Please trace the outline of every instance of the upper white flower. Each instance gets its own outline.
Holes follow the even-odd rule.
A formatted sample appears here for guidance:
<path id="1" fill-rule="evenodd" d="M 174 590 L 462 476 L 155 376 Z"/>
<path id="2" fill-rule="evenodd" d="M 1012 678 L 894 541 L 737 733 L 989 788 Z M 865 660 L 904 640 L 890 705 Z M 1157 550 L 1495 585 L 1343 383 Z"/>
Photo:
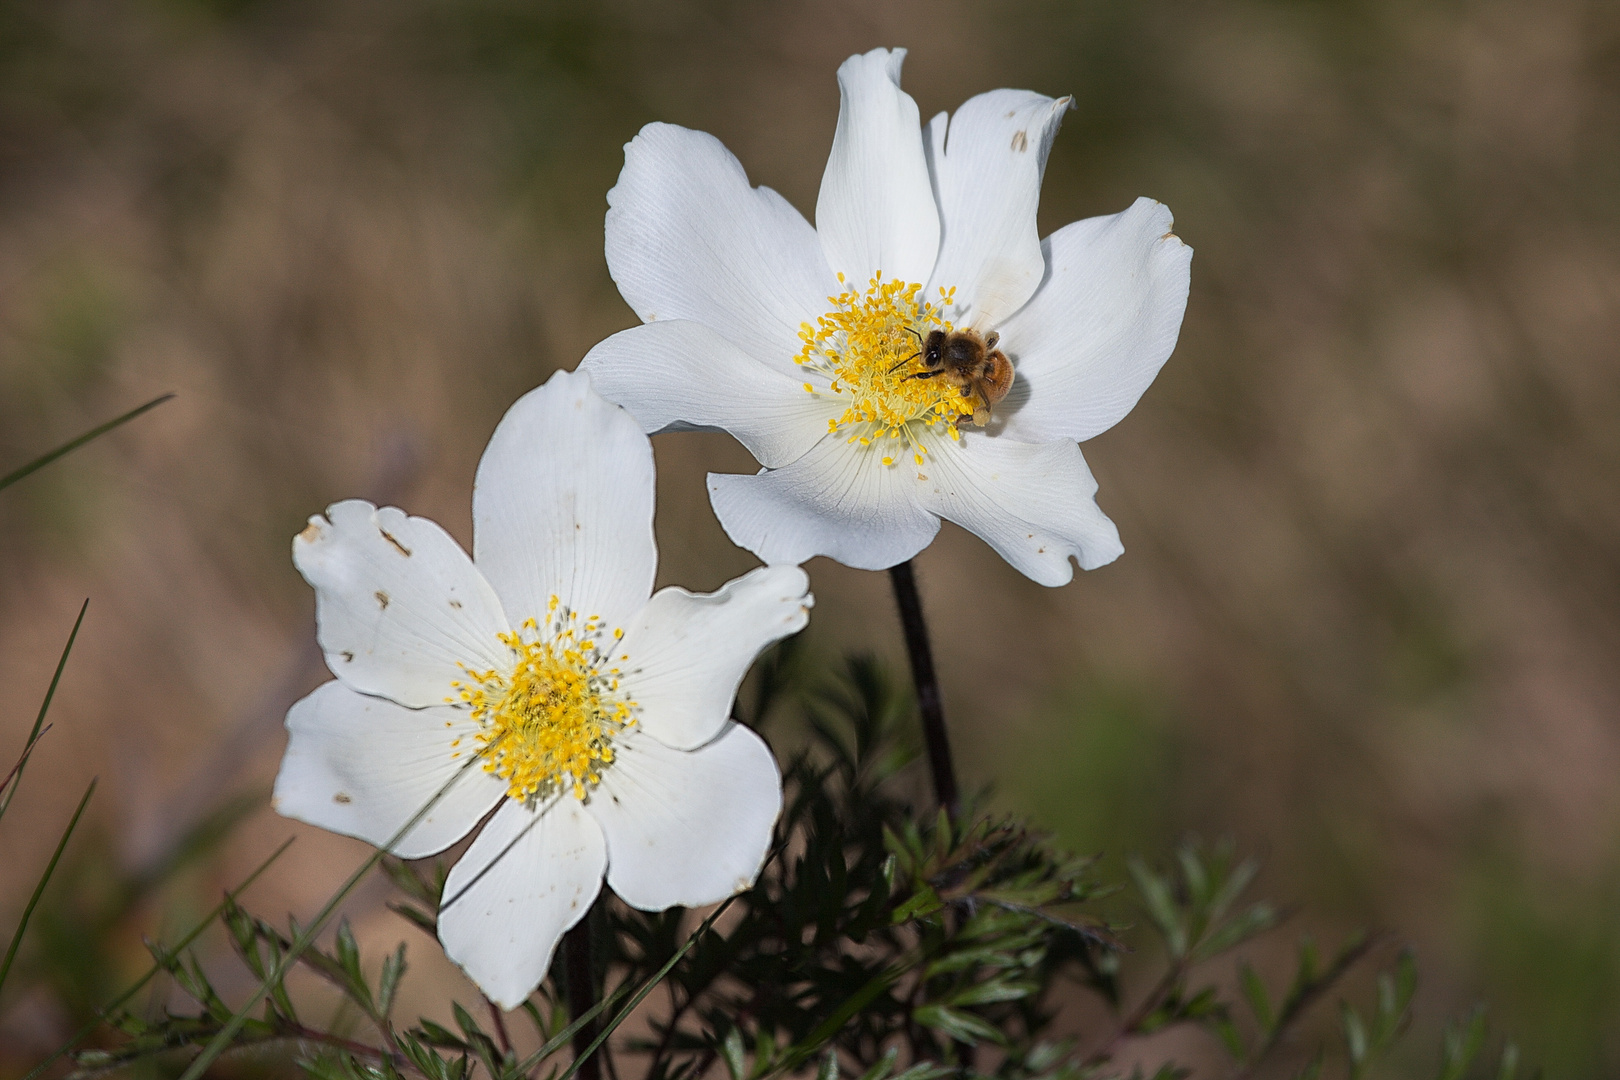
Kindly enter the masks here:
<path id="1" fill-rule="evenodd" d="M 763 863 L 781 803 L 780 776 L 770 751 L 755 733 L 728 720 L 737 685 L 761 649 L 807 624 L 807 577 L 796 567 L 762 567 L 705 596 L 670 587 L 651 594 L 657 560 L 653 535 L 654 469 L 649 442 L 633 418 L 595 393 L 584 374 L 561 372 L 513 405 L 497 428 L 478 468 L 474 497 L 474 557 L 432 521 L 356 500 L 335 504 L 294 539 L 294 561 L 317 593 L 318 638 L 335 679 L 297 703 L 288 714 L 289 745 L 274 789 L 280 813 L 382 846 L 476 754 L 484 756 L 391 851 L 402 858 L 423 858 L 454 844 L 500 806 L 448 877 L 437 922 L 447 952 L 496 1003 L 515 1009 L 544 977 L 559 936 L 585 915 L 604 878 L 626 903 L 647 910 L 715 902 L 752 884 Z"/>
<path id="2" fill-rule="evenodd" d="M 904 50 L 877 50 L 848 59 L 838 70 L 842 106 L 812 225 L 772 189 L 751 187 L 739 162 L 713 136 L 665 124 L 648 124 L 630 144 L 605 224 L 608 267 L 626 300 L 646 324 L 604 340 L 582 362 L 603 394 L 628 408 L 648 431 L 719 427 L 741 440 L 766 469 L 754 476 L 710 475 L 711 503 L 731 539 L 772 563 L 796 563 L 822 553 L 854 567 L 880 569 L 904 561 L 927 545 L 945 517 L 977 533 L 1025 575 L 1050 586 L 1071 580 L 1070 555 L 1089 570 L 1122 552 L 1116 529 L 1094 502 L 1096 484 L 1076 444 L 1112 426 L 1133 406 L 1175 347 L 1188 290 L 1191 251 L 1172 234 L 1168 208 L 1143 198 L 1121 214 L 1074 222 L 1041 241 L 1035 224 L 1039 187 L 1051 140 L 1070 101 L 1007 88 L 985 93 L 920 128 L 917 107 L 898 85 Z M 984 429 L 956 422 L 974 407 L 942 378 L 917 378 L 919 341 L 933 329 L 995 332 L 1017 375 Z"/>

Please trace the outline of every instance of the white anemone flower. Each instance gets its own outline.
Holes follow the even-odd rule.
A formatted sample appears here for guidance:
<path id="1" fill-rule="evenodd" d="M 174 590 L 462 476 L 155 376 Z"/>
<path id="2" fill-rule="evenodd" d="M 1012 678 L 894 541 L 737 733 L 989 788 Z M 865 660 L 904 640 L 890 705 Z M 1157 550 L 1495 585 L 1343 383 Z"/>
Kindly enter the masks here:
<path id="1" fill-rule="evenodd" d="M 1116 528 L 1095 504 L 1096 484 L 1076 444 L 1113 426 L 1131 409 L 1175 347 L 1188 292 L 1191 251 L 1172 232 L 1168 208 L 1143 198 L 1122 213 L 1071 223 L 1041 241 L 1035 219 L 1047 151 L 1070 101 L 1007 88 L 982 94 L 921 128 L 917 107 L 898 85 L 904 50 L 876 50 L 848 59 L 837 71 L 842 104 L 812 226 L 775 191 L 751 187 L 739 162 L 713 136 L 666 124 L 648 124 L 629 145 L 606 220 L 606 260 L 621 293 L 645 324 L 599 343 L 583 362 L 602 394 L 628 408 L 648 430 L 723 429 L 739 439 L 765 468 L 755 476 L 710 475 L 711 503 L 731 539 L 771 563 L 799 563 L 819 553 L 858 568 L 883 569 L 910 558 L 931 541 L 943 517 L 979 535 L 1021 572 L 1046 585 L 1072 579 L 1071 555 L 1087 570 L 1114 560 L 1122 551 Z M 922 342 L 935 330 L 993 335 L 1016 371 L 1010 391 L 982 427 L 984 400 L 918 367 Z"/>
<path id="2" fill-rule="evenodd" d="M 782 800 L 780 773 L 765 742 L 728 718 L 738 684 L 762 648 L 806 626 L 810 604 L 806 575 L 797 567 L 762 567 L 705 596 L 670 587 L 652 594 L 657 559 L 653 534 L 654 468 L 649 441 L 633 418 L 595 393 L 584 374 L 562 372 L 515 403 L 498 426 L 476 471 L 473 558 L 435 522 L 357 500 L 336 503 L 294 539 L 294 561 L 317 593 L 318 639 L 335 678 L 289 710 L 289 745 L 274 789 L 280 813 L 383 846 L 477 753 L 483 758 L 453 782 L 440 802 L 391 848 L 402 859 L 430 856 L 461 840 L 492 809 L 494 813 L 448 876 L 437 924 L 445 950 L 492 1000 L 509 1009 L 519 1006 L 545 975 L 559 937 L 586 914 L 604 879 L 626 903 L 646 911 L 716 902 L 751 885 L 763 865 Z"/>

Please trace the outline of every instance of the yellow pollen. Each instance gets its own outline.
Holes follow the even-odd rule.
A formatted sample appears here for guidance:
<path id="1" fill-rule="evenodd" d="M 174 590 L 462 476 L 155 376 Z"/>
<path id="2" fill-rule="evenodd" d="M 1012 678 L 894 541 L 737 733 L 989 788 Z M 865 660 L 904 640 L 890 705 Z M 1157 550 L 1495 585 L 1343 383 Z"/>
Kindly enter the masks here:
<path id="1" fill-rule="evenodd" d="M 828 419 L 829 434 L 848 428 L 848 444 L 870 447 L 880 437 L 900 440 L 917 455 L 926 450 L 918 441 L 923 429 L 942 423 L 954 438 L 958 419 L 973 413 L 971 400 L 942 378 L 916 378 L 925 370 L 921 360 L 922 343 L 933 330 L 951 331 L 953 327 L 941 314 L 955 292 L 941 288 L 939 306 L 920 298 L 921 284 L 884 280 L 880 273 L 872 278 L 864 293 L 849 289 L 828 299 L 832 310 L 818 318 L 814 327 L 804 323 L 799 336 L 804 345 L 794 363 L 825 378 L 826 392 L 841 398 L 843 412 Z M 817 393 L 810 382 L 804 383 L 806 391 Z M 882 464 L 891 466 L 894 458 L 885 456 Z"/>
<path id="2" fill-rule="evenodd" d="M 448 701 L 468 708 L 479 727 L 475 735 L 484 770 L 506 780 L 508 797 L 520 800 L 542 799 L 566 790 L 582 801 L 601 777 L 601 768 L 613 761 L 612 739 L 633 722 L 633 703 L 617 695 L 619 669 L 605 667 L 610 659 L 593 638 L 601 634 L 600 616 L 590 616 L 582 627 L 575 627 L 580 618 L 552 596 L 544 632 L 534 619 L 526 620 L 517 632 L 499 635 L 514 659 L 510 669 L 481 671 L 462 665 L 469 678 L 452 684 L 458 695 Z M 623 638 L 623 631 L 615 629 L 613 639 Z"/>

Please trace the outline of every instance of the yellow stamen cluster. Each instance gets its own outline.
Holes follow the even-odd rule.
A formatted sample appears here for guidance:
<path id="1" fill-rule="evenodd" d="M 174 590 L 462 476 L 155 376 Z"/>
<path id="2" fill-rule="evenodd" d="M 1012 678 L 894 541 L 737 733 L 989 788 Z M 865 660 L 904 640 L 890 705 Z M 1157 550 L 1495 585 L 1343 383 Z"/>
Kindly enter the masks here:
<path id="1" fill-rule="evenodd" d="M 599 616 L 587 616 L 583 622 L 552 596 L 544 632 L 535 619 L 526 620 L 517 632 L 499 635 L 515 659 L 511 669 L 480 671 L 462 665 L 469 679 L 452 684 L 459 694 L 448 701 L 468 707 L 481 727 L 475 736 L 484 770 L 506 780 L 510 798 L 531 801 L 570 788 L 577 799 L 585 799 L 588 788 L 600 782 L 602 767 L 613 762 L 612 739 L 634 721 L 631 711 L 635 703 L 619 697 L 618 668 L 612 666 L 611 645 L 605 651 L 601 644 L 606 636 Z M 615 628 L 611 636 L 616 643 L 624 632 Z"/>
<path id="2" fill-rule="evenodd" d="M 921 378 L 923 342 L 932 330 L 952 331 L 952 324 L 943 318 L 942 309 L 953 301 L 954 289 L 941 289 L 939 306 L 920 298 L 921 284 L 883 280 L 880 273 L 872 278 L 863 294 L 851 288 L 828 300 L 833 309 L 818 318 L 816 325 L 802 324 L 799 336 L 804 345 L 794 362 L 823 376 L 821 389 L 807 381 L 803 389 L 814 394 L 832 394 L 844 399 L 842 414 L 829 418 L 829 432 L 849 431 L 847 442 L 869 448 L 888 438 L 898 440 L 911 451 L 920 466 L 927 451 L 922 429 L 940 427 L 952 438 L 959 438 L 956 423 L 961 416 L 972 416 L 971 402 L 942 377 Z M 885 453 L 883 464 L 893 465 L 894 457 Z"/>

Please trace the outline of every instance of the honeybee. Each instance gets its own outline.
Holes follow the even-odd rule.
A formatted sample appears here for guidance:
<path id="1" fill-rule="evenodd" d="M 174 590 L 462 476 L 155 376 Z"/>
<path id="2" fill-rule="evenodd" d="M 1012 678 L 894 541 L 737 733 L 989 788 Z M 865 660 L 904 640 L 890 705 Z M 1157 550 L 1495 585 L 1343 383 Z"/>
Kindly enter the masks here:
<path id="1" fill-rule="evenodd" d="M 999 333 L 991 332 L 986 337 L 971 329 L 946 332 L 936 328 L 924 338 L 914 330 L 908 331 L 919 338 L 920 350 L 902 364 L 920 356 L 924 370 L 905 377 L 918 379 L 943 378 L 947 384 L 957 387 L 964 398 L 977 398 L 971 416 L 963 415 L 957 421 L 958 428 L 968 419 L 977 427 L 984 427 L 989 421 L 991 408 L 1006 396 L 1013 382 L 1014 370 L 1008 358 L 997 348 Z"/>

